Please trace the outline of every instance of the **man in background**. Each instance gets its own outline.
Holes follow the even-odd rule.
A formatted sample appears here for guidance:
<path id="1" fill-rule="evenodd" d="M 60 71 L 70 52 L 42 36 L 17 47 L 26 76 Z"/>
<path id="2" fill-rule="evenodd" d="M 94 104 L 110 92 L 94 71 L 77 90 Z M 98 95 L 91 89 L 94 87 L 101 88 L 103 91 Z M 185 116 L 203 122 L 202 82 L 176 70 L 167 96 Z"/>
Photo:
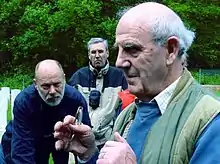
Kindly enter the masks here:
<path id="1" fill-rule="evenodd" d="M 74 88 L 66 84 L 63 70 L 60 64 L 54 60 L 44 60 L 37 64 L 35 72 L 34 84 L 21 91 L 14 101 L 14 106 L 13 110 L 14 118 L 6 127 L 6 131 L 2 139 L 2 144 L 5 161 L 6 163 L 23 164 L 48 164 L 50 154 L 52 154 L 54 164 L 68 164 L 69 153 L 62 150 L 58 152 L 55 148 L 55 140 L 53 136 L 54 126 L 57 121 L 63 120 L 65 116 L 70 115 L 75 116 L 76 112 L 79 107 L 83 107 L 83 115 L 82 122 L 85 124 L 90 126 L 90 121 L 86 102 L 83 96 Z"/>
<path id="2" fill-rule="evenodd" d="M 82 94 L 86 98 L 88 105 L 89 114 L 91 121 L 96 140 L 96 144 L 100 150 L 105 142 L 110 139 L 111 133 L 112 135 L 112 130 L 116 116 L 118 112 L 120 103 L 119 102 L 118 92 L 119 92 L 127 88 L 127 83 L 122 71 L 115 67 L 109 65 L 108 56 L 109 58 L 108 44 L 107 40 L 100 38 L 91 38 L 88 44 L 88 48 L 89 66 L 83 67 L 73 74 L 69 82 L 70 86 L 75 86 Z"/>

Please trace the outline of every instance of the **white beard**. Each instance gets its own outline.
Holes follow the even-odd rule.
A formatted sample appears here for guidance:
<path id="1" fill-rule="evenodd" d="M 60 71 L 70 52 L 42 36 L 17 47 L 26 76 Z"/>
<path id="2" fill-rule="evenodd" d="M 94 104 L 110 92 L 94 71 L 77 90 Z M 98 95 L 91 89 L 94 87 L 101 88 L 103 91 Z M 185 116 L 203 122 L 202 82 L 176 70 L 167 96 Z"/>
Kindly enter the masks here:
<path id="1" fill-rule="evenodd" d="M 43 100 L 44 102 L 50 106 L 55 106 L 59 105 L 63 98 L 65 89 L 65 84 L 62 91 L 62 92 L 59 98 L 57 98 L 55 102 L 48 102 L 39 89 L 37 89 L 40 96 Z"/>

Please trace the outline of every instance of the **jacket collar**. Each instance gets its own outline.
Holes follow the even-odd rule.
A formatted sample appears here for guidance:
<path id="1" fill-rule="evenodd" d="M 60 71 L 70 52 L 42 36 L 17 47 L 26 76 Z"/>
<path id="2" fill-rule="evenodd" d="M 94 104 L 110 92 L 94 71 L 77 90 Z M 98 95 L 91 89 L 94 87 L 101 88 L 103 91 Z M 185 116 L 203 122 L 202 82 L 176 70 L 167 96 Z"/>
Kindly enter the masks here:
<path id="1" fill-rule="evenodd" d="M 92 71 L 94 75 L 98 76 L 96 77 L 98 78 L 102 78 L 103 75 L 106 75 L 109 69 L 109 63 L 107 59 L 107 62 L 105 66 L 99 71 L 90 64 L 92 63 L 89 63 L 89 67 L 90 71 Z"/>

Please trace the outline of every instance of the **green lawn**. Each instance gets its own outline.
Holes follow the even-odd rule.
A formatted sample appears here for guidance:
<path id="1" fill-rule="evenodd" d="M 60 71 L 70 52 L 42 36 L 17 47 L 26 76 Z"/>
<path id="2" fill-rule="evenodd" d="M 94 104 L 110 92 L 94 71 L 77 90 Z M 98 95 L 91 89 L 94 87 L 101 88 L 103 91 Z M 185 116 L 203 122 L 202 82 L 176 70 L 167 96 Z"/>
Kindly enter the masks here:
<path id="1" fill-rule="evenodd" d="M 9 122 L 12 118 L 12 112 L 11 107 L 11 103 L 7 103 L 10 104 L 8 106 L 7 115 L 7 119 Z"/>
<path id="2" fill-rule="evenodd" d="M 219 96 L 220 98 L 220 92 L 216 92 L 217 96 Z"/>

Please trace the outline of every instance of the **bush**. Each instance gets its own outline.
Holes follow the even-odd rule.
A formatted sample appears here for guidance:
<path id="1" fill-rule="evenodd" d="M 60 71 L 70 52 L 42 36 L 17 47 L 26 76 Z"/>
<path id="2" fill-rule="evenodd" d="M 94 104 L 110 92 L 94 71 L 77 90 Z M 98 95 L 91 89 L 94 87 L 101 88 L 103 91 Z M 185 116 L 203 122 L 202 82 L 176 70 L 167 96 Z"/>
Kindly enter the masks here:
<path id="1" fill-rule="evenodd" d="M 21 89 L 21 90 L 26 87 L 32 84 L 33 78 L 34 76 L 32 72 L 30 72 L 30 69 L 25 68 L 21 67 L 13 70 L 13 71 L 11 70 L 2 75 L 0 75 L 0 88 L 3 87 L 10 87 L 12 89 Z"/>

